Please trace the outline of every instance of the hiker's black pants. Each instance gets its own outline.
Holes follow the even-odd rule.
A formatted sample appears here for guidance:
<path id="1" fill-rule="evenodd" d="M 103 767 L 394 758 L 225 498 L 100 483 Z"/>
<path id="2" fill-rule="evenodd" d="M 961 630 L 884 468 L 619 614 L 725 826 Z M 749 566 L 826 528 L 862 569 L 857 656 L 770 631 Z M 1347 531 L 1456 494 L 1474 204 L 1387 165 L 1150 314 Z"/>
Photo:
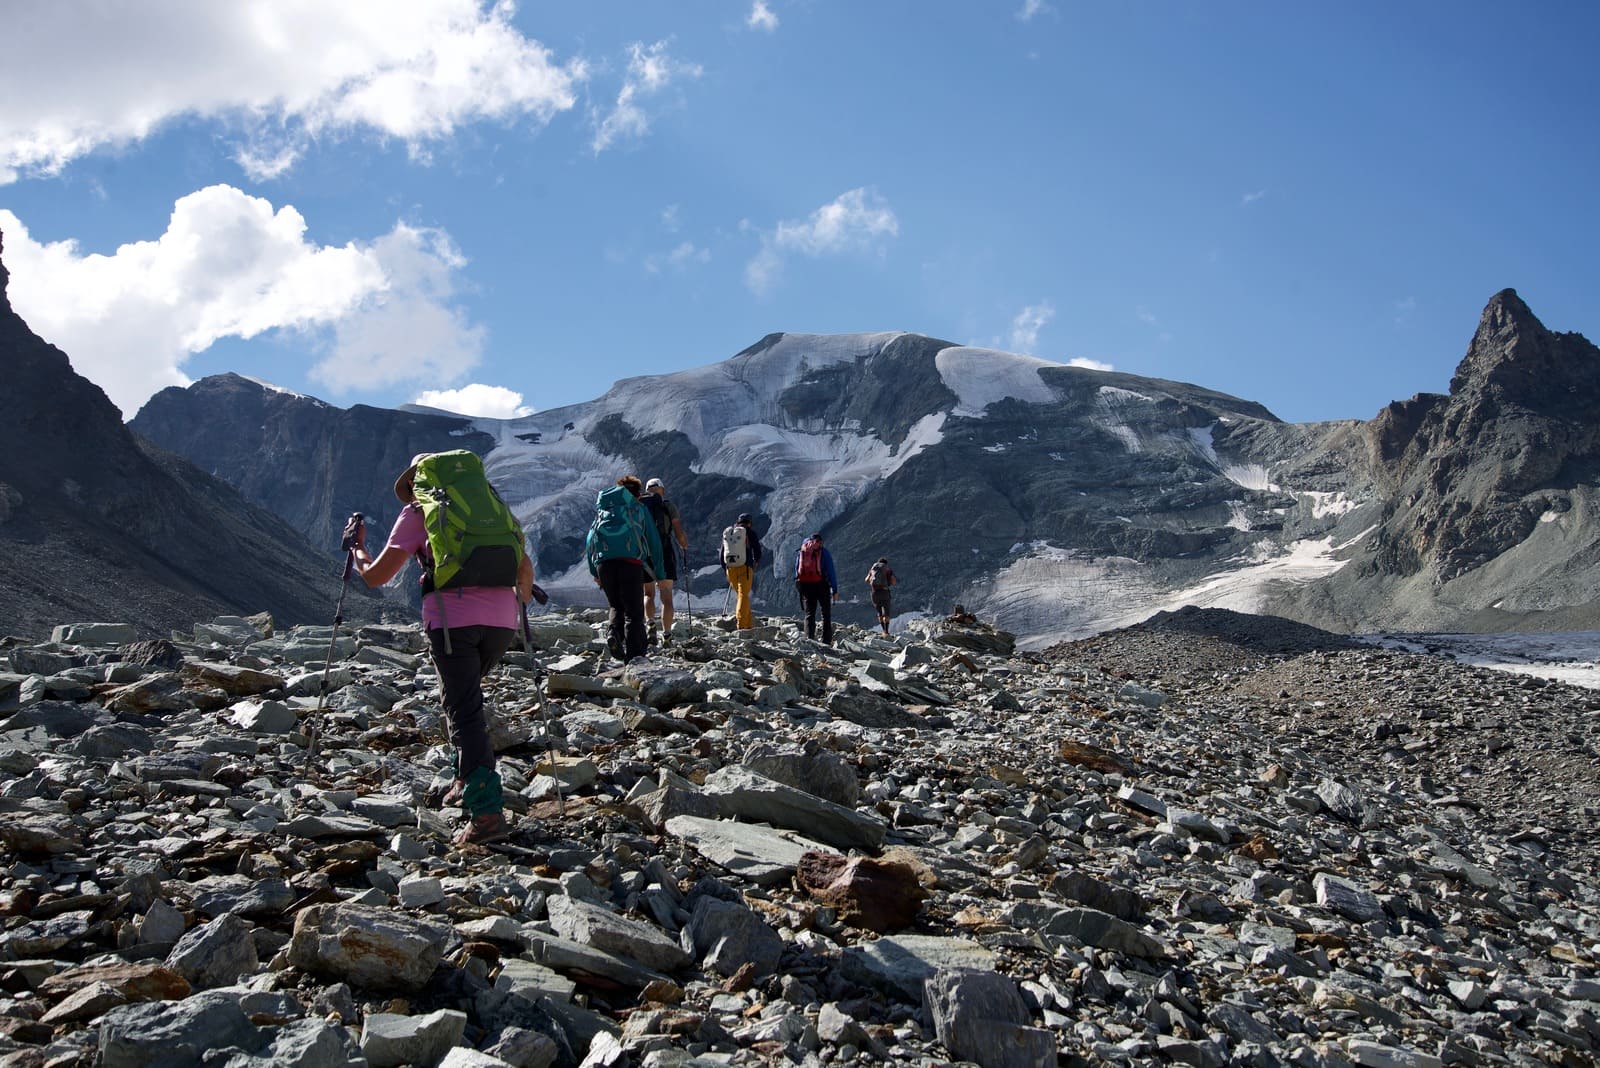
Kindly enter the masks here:
<path id="1" fill-rule="evenodd" d="M 489 737 L 481 680 L 500 660 L 511 644 L 515 633 L 512 629 L 479 625 L 449 629 L 450 651 L 446 653 L 443 628 L 428 630 L 431 655 L 440 683 L 448 736 L 458 755 L 457 777 L 464 780 L 479 767 L 494 768 L 495 760 Z"/>
<path id="2" fill-rule="evenodd" d="M 833 639 L 833 627 L 831 619 L 831 590 L 826 580 L 810 581 L 797 581 L 796 586 L 801 598 L 806 618 L 806 634 L 808 638 L 815 638 L 815 627 L 817 611 L 820 604 L 823 623 L 823 643 L 831 646 Z"/>
<path id="3" fill-rule="evenodd" d="M 636 561 L 613 559 L 599 563 L 597 577 L 610 606 L 609 645 L 613 651 L 624 650 L 623 660 L 631 660 L 647 653 L 647 633 L 645 627 L 643 592 L 645 570 L 642 564 Z"/>

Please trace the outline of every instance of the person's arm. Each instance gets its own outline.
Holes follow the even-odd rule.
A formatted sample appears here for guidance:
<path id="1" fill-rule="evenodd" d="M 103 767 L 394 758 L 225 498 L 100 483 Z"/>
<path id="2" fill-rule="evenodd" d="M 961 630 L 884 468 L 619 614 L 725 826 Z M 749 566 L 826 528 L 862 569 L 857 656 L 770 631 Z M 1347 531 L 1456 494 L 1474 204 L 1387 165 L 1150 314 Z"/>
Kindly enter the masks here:
<path id="1" fill-rule="evenodd" d="M 365 546 L 365 524 L 358 524 L 352 534 L 352 549 L 353 569 L 368 587 L 379 587 L 392 580 L 402 570 L 413 554 L 411 550 L 405 549 L 396 543 L 396 536 L 407 515 L 403 510 L 389 541 L 377 557 L 371 557 Z"/>
<path id="2" fill-rule="evenodd" d="M 837 600 L 838 594 L 838 585 L 835 565 L 830 551 L 824 548 L 821 553 L 825 576 L 830 588 L 833 600 Z"/>

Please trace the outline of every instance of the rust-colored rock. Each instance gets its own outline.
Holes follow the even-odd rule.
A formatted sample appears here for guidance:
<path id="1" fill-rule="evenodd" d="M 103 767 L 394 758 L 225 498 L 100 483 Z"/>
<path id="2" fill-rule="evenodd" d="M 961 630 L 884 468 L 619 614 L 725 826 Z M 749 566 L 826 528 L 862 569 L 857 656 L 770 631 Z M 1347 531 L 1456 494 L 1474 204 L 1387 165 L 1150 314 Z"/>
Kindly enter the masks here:
<path id="1" fill-rule="evenodd" d="M 904 928 L 913 923 L 927 895 L 915 870 L 903 863 L 812 851 L 802 855 L 796 873 L 797 882 L 815 899 L 834 908 L 842 922 L 879 933 L 886 933 Z"/>
<path id="2" fill-rule="evenodd" d="M 177 1000 L 188 997 L 192 993 L 191 984 L 178 973 L 158 963 L 107 963 L 75 967 L 48 977 L 39 986 L 40 993 L 52 997 L 67 995 L 97 983 L 105 983 L 132 1001 Z"/>
<path id="3" fill-rule="evenodd" d="M 1105 774 L 1116 773 L 1127 774 L 1133 770 L 1129 763 L 1116 755 L 1088 744 L 1070 739 L 1065 739 L 1060 743 L 1059 756 L 1070 764 L 1091 769 Z"/>
<path id="4" fill-rule="evenodd" d="M 1279 858 L 1279 852 L 1265 836 L 1257 834 L 1239 847 L 1237 851 L 1240 855 L 1259 862 Z"/>

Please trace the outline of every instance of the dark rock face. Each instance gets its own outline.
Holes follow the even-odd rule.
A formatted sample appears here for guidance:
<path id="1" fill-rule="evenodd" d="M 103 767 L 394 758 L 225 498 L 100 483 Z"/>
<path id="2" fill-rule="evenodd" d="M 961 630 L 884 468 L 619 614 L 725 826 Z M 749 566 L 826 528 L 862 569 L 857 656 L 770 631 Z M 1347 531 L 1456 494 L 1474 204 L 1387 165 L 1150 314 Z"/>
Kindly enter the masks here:
<path id="1" fill-rule="evenodd" d="M 390 487 L 415 454 L 466 448 L 483 455 L 494 443 L 489 436 L 472 429 L 468 419 L 375 408 L 361 404 L 345 410 L 312 398 L 274 389 L 233 373 L 208 377 L 187 388 L 168 387 L 152 397 L 129 424 L 134 431 L 159 446 L 183 456 L 279 516 L 324 551 L 336 553 L 345 518 L 357 510 L 369 516 L 372 536 L 384 535 L 400 509 Z"/>
<path id="2" fill-rule="evenodd" d="M 208 614 L 267 610 L 288 621 L 329 616 L 338 585 L 337 565 L 315 553 L 277 516 L 250 503 L 234 488 L 147 444 L 128 429 L 103 391 L 73 371 L 66 355 L 37 337 L 13 310 L 3 292 L 9 276 L 0 265 L 0 370 L 7 385 L 0 395 L 0 450 L 11 459 L 0 478 L 0 568 L 8 577 L 0 586 L 0 630 L 37 631 L 67 616 L 130 621 L 157 630 Z"/>

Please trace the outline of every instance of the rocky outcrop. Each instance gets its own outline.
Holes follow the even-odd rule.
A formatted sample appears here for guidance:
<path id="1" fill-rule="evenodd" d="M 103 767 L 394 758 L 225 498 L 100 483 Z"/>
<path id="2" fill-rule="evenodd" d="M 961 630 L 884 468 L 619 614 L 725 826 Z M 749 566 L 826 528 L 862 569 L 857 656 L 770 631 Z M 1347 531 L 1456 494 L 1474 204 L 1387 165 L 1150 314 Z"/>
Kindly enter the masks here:
<path id="1" fill-rule="evenodd" d="M 0 481 L 0 632 L 38 633 L 65 615 L 104 620 L 136 620 L 151 631 L 217 613 L 269 611 L 291 622 L 330 616 L 338 590 L 338 562 L 311 548 L 278 516 L 249 502 L 232 486 L 141 440 L 123 424 L 119 412 L 99 388 L 74 372 L 66 355 L 34 334 L 12 309 L 4 294 L 8 276 L 0 261 L 0 444 L 0 454 L 7 457 Z"/>

